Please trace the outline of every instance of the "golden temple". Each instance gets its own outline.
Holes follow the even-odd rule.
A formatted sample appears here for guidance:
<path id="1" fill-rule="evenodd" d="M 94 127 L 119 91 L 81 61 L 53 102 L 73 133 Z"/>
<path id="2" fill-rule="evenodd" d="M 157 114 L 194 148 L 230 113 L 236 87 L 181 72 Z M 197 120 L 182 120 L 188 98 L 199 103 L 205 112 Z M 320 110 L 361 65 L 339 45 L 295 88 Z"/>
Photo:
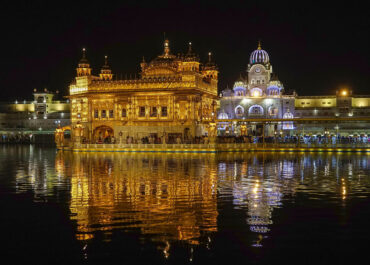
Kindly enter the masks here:
<path id="1" fill-rule="evenodd" d="M 71 116 L 71 128 L 73 132 L 74 141 L 94 143 L 108 139 L 109 143 L 128 140 L 132 143 L 140 142 L 145 137 L 168 143 L 175 142 L 184 142 L 188 139 L 206 134 L 206 125 L 212 120 L 216 113 L 218 98 L 217 92 L 218 72 L 216 65 L 212 61 L 210 52 L 208 62 L 201 66 L 199 57 L 193 52 L 191 42 L 186 54 L 173 55 L 170 50 L 169 40 L 165 39 L 163 53 L 148 63 L 143 59 L 140 65 L 141 69 L 140 77 L 128 80 L 114 80 L 112 72 L 105 56 L 105 63 L 102 68 L 99 76 L 92 75 L 92 69 L 86 57 L 86 52 L 83 48 L 83 56 L 78 65 L 76 78 L 70 86 Z"/>

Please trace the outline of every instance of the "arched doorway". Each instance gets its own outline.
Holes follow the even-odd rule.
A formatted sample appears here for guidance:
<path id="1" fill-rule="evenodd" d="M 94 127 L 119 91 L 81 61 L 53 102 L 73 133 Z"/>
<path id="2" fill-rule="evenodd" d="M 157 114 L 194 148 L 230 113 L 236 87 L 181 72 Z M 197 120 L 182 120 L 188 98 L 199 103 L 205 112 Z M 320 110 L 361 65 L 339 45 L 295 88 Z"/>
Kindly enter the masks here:
<path id="1" fill-rule="evenodd" d="M 101 125 L 103 126 L 96 127 L 93 132 L 94 141 L 97 143 L 111 143 L 111 140 L 114 135 L 114 130 L 110 127 L 105 125 Z"/>

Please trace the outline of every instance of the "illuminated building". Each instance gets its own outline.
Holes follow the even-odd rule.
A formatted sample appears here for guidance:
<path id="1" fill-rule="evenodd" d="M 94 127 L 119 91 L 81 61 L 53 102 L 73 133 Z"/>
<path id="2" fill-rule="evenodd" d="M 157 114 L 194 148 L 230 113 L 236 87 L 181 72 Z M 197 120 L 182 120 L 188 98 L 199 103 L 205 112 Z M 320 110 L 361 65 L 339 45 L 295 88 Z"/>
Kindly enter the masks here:
<path id="1" fill-rule="evenodd" d="M 294 92 L 290 94 L 286 94 L 283 85 L 272 71 L 272 67 L 268 53 L 261 48 L 260 42 L 257 49 L 251 53 L 246 77 L 240 77 L 235 83 L 233 89 L 226 89 L 221 93 L 220 106 L 218 114 L 219 123 L 218 130 L 218 135 L 262 135 L 262 123 L 250 124 L 246 130 L 243 130 L 241 123 L 235 124 L 224 122 L 221 120 L 234 119 L 280 119 L 303 118 L 366 117 L 370 117 L 370 95 L 352 95 L 352 91 L 345 89 L 338 90 L 336 95 L 310 96 L 299 96 Z M 318 123 L 301 126 L 295 123 L 286 121 L 288 122 L 277 122 L 273 124 L 266 124 L 264 134 L 266 136 L 272 136 L 277 133 L 294 134 L 299 130 L 315 134 L 323 134 L 325 129 L 332 134 L 341 133 L 341 135 L 355 134 L 360 135 L 369 135 L 370 133 L 368 124 L 364 122 L 360 123 Z"/>
<path id="2" fill-rule="evenodd" d="M 77 75 L 74 81 L 70 86 L 71 114 L 71 126 L 73 131 L 78 125 L 82 130 L 74 133 L 90 142 L 95 142 L 100 139 L 114 136 L 116 139 L 120 138 L 133 137 L 135 141 L 139 140 L 144 137 L 163 137 L 169 140 L 179 137 L 184 140 L 205 134 L 207 123 L 213 119 L 217 106 L 217 93 L 218 71 L 209 54 L 209 61 L 202 67 L 197 55 L 192 50 L 191 42 L 187 53 L 183 55 L 173 55 L 170 50 L 169 40 L 165 40 L 163 53 L 148 63 L 142 60 L 140 78 L 125 80 L 116 80 L 105 57 L 105 63 L 100 72 L 99 76 L 92 75 L 92 69 L 86 57 L 86 51 L 83 49 L 83 56 L 77 67 Z"/>
<path id="3" fill-rule="evenodd" d="M 295 94 L 288 95 L 284 93 L 284 86 L 273 72 L 268 53 L 261 48 L 260 42 L 257 49 L 251 53 L 249 63 L 247 69 L 247 76 L 239 78 L 234 85 L 233 90 L 227 89 L 221 93 L 220 108 L 218 116 L 219 120 L 226 119 L 241 119 L 246 118 L 251 119 L 266 118 L 273 119 L 294 116 L 294 104 Z M 283 125 L 267 125 L 265 135 L 272 135 L 275 131 L 283 129 L 291 129 L 287 123 Z M 248 134 L 262 134 L 262 125 L 252 125 L 248 130 Z M 224 135 L 229 133 L 226 131 L 227 125 L 223 127 L 219 127 L 219 134 Z M 231 125 L 234 133 L 241 134 L 240 126 L 235 126 Z"/>
<path id="4" fill-rule="evenodd" d="M 47 90 L 41 91 L 37 91 L 35 88 L 33 95 L 35 100 L 29 101 L 17 101 L 10 103 L 4 103 L 0 104 L 0 142 L 6 142 L 14 140 L 18 140 L 33 135 L 37 138 L 42 135 L 46 135 L 43 140 L 51 143 L 54 142 L 54 130 L 58 125 L 65 126 L 70 123 L 70 105 L 68 101 L 55 99 L 57 94 Z M 35 141 L 35 139 L 31 139 L 31 143 Z"/>

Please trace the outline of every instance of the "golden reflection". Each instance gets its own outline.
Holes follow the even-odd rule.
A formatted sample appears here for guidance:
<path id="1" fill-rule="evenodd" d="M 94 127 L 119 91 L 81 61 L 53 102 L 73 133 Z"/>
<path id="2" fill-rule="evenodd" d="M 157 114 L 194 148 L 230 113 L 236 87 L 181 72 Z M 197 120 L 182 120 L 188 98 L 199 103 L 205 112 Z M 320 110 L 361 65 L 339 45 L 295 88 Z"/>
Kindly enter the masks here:
<path id="1" fill-rule="evenodd" d="M 57 169 L 60 174 L 67 174 L 71 176 L 71 199 L 70 208 L 72 219 L 76 220 L 78 228 L 77 239 L 84 240 L 92 238 L 94 231 L 110 231 L 117 228 L 131 230 L 139 228 L 142 234 L 151 234 L 163 243 L 169 240 L 183 240 L 193 244 L 199 244 L 199 238 L 202 232 L 214 232 L 217 228 L 217 207 L 216 194 L 217 178 L 214 159 L 210 159 L 209 155 L 191 156 L 161 155 L 149 154 L 135 155 L 94 153 L 80 154 L 61 153 L 57 155 Z M 169 243 L 164 249 L 164 255 L 168 255 Z M 70 165 L 62 168 L 61 165 Z"/>
<path id="2" fill-rule="evenodd" d="M 360 177 L 367 174 L 368 156 L 361 156 L 350 162 L 345 162 L 353 156 L 321 154 L 303 154 L 251 153 L 237 154 L 225 153 L 212 156 L 208 154 L 133 154 L 107 153 L 80 153 L 58 152 L 56 160 L 57 175 L 69 179 L 71 190 L 71 200 L 70 204 L 71 218 L 77 222 L 77 239 L 82 240 L 92 239 L 97 231 L 103 231 L 108 238 L 113 229 L 139 231 L 144 235 L 148 235 L 161 243 L 160 248 L 166 258 L 170 256 L 171 243 L 175 240 L 182 240 L 192 244 L 203 244 L 209 249 L 212 233 L 217 231 L 217 218 L 219 209 L 227 211 L 217 204 L 217 199 L 230 198 L 235 211 L 244 211 L 246 215 L 245 221 L 254 237 L 251 243 L 253 247 L 262 247 L 264 240 L 270 236 L 273 222 L 272 212 L 282 207 L 284 200 L 292 200 L 297 193 L 306 195 L 311 199 L 317 199 L 323 196 L 344 201 L 350 193 L 362 191 L 370 180 Z M 339 177 L 340 171 L 343 177 Z"/>

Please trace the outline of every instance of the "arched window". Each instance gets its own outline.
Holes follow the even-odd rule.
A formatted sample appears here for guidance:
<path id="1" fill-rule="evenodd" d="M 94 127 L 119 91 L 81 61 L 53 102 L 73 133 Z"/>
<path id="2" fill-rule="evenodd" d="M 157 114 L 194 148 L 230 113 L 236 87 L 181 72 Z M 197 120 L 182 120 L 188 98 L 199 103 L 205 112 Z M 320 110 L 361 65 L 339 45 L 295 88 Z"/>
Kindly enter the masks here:
<path id="1" fill-rule="evenodd" d="M 258 116 L 263 115 L 264 111 L 262 106 L 258 105 L 254 105 L 250 107 L 248 113 L 250 114 L 248 115 L 254 116 Z"/>
<path id="2" fill-rule="evenodd" d="M 242 106 L 238 105 L 235 109 L 235 114 L 238 116 L 242 116 L 244 113 L 244 108 Z"/>
<path id="3" fill-rule="evenodd" d="M 277 108 L 274 106 L 270 106 L 268 110 L 269 115 L 272 116 L 276 116 L 278 113 L 278 108 Z"/>

